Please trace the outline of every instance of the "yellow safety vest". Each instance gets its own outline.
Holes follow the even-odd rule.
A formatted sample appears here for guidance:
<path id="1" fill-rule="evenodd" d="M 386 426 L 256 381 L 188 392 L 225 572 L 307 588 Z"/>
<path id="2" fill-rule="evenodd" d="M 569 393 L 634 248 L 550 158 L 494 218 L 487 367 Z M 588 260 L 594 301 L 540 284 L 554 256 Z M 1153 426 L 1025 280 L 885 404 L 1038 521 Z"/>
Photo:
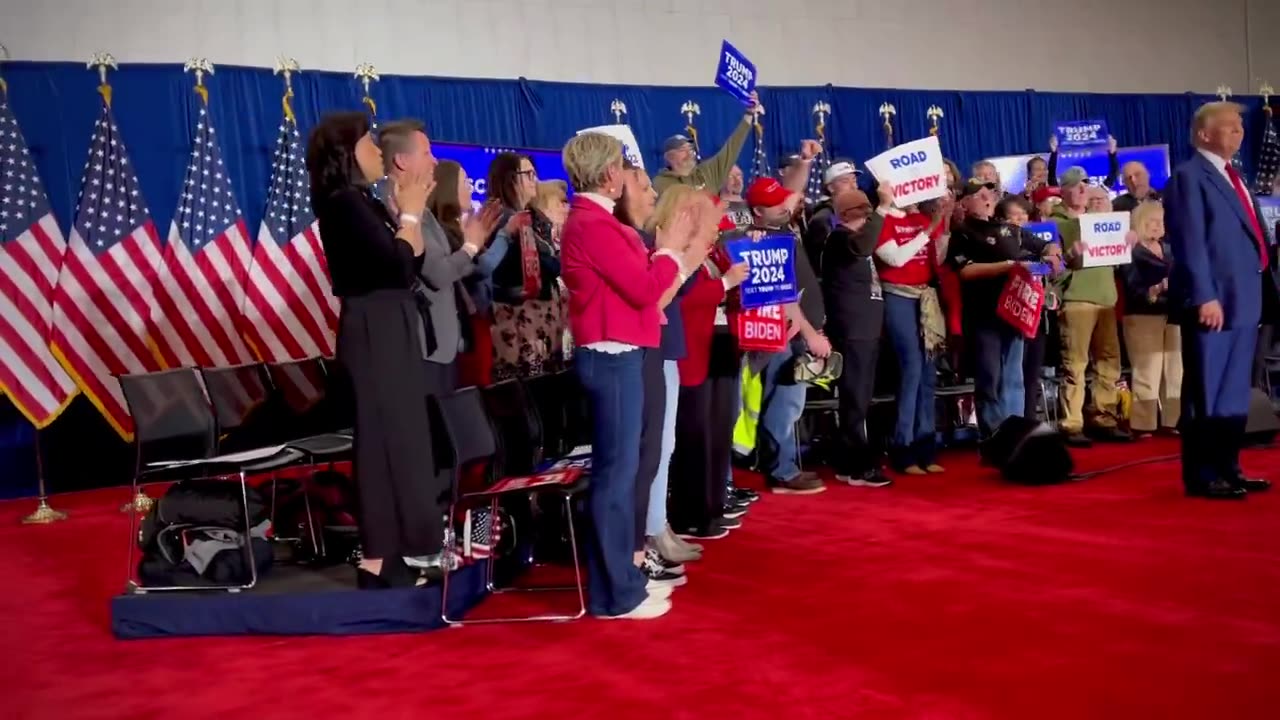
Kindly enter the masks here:
<path id="1" fill-rule="evenodd" d="M 740 455 L 749 455 L 756 447 L 757 432 L 763 397 L 763 389 L 762 374 L 750 370 L 749 363 L 743 363 L 740 380 L 741 388 L 740 412 L 735 424 L 733 435 L 733 450 Z"/>

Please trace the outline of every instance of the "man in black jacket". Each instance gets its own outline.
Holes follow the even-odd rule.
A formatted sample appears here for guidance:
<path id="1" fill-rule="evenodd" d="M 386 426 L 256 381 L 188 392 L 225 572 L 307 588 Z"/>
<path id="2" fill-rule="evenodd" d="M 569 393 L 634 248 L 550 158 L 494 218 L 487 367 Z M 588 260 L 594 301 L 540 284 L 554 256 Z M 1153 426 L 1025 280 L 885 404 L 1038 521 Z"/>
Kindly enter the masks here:
<path id="1" fill-rule="evenodd" d="M 840 379 L 839 408 L 845 448 L 836 461 L 836 479 L 854 486 L 885 487 L 892 483 L 882 472 L 880 457 L 869 442 L 866 424 L 872 398 L 884 312 L 882 291 L 873 256 L 886 215 L 892 211 L 893 196 L 889 184 L 878 186 L 879 206 L 874 212 L 866 194 L 856 189 L 846 189 L 833 199 L 833 212 L 838 223 L 826 239 L 822 268 L 822 284 L 829 316 L 827 326 L 835 349 L 842 354 L 844 363 Z"/>
<path id="2" fill-rule="evenodd" d="M 823 249 L 828 236 L 839 223 L 834 213 L 833 201 L 836 196 L 847 190 L 857 189 L 857 179 L 861 173 L 851 160 L 837 159 L 823 172 L 823 183 L 827 195 L 812 207 L 803 238 L 804 247 L 811 265 L 821 273 Z"/>

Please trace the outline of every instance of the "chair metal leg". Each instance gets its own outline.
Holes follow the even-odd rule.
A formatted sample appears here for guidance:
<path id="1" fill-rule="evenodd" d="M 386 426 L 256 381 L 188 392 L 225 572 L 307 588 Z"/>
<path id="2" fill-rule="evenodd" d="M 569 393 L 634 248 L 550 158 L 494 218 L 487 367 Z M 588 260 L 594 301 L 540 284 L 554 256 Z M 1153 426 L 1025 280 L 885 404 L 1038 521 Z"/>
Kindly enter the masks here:
<path id="1" fill-rule="evenodd" d="M 574 569 L 575 584 L 571 586 L 548 587 L 544 586 L 525 588 L 496 588 L 493 584 L 493 568 L 496 558 L 491 556 L 488 561 L 490 566 L 486 570 L 486 586 L 492 594 L 521 592 L 576 591 L 579 601 L 579 608 L 575 614 L 545 614 L 523 617 L 505 617 L 474 619 L 450 618 L 447 609 L 450 571 L 445 573 L 442 589 L 442 619 L 451 626 L 527 622 L 565 622 L 579 619 L 586 615 L 585 592 L 576 536 L 572 505 L 573 496 L 567 493 L 563 497 Z M 491 518 L 495 517 L 497 501 L 496 497 L 491 503 Z M 452 526 L 455 508 L 450 506 L 449 522 Z"/>
<path id="2" fill-rule="evenodd" d="M 188 591 L 197 590 L 207 591 L 212 590 L 221 590 L 233 593 L 252 588 L 256 585 L 258 578 L 251 534 L 252 528 L 247 499 L 247 474 L 243 469 L 237 473 L 241 487 L 244 530 L 245 552 L 249 570 L 249 581 L 240 585 L 158 586 L 141 586 L 134 577 L 133 558 L 133 545 L 136 541 L 137 527 L 137 511 L 130 513 L 130 544 L 127 560 L 129 567 L 129 580 L 125 590 L 132 593 L 143 594 L 154 592 Z M 139 480 L 135 475 L 133 486 L 137 488 Z M 224 475 L 215 477 L 228 477 Z"/>

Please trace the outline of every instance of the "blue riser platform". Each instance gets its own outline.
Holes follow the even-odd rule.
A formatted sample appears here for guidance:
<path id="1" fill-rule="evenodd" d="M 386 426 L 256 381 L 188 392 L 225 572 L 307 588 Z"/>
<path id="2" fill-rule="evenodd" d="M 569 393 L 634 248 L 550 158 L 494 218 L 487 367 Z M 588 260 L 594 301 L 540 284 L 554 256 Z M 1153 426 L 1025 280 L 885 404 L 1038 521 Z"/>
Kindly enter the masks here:
<path id="1" fill-rule="evenodd" d="M 422 588 L 363 591 L 355 589 L 353 568 L 346 566 L 317 570 L 277 565 L 253 590 L 231 593 L 223 591 L 173 592 L 118 595 L 111 600 L 112 632 L 119 639 L 204 636 L 251 635 L 349 635 L 419 632 L 437 629 L 445 625 L 441 617 L 441 587 L 437 585 Z M 479 603 L 485 597 L 485 560 L 458 570 L 450 579 L 450 615 L 455 617 Z"/>

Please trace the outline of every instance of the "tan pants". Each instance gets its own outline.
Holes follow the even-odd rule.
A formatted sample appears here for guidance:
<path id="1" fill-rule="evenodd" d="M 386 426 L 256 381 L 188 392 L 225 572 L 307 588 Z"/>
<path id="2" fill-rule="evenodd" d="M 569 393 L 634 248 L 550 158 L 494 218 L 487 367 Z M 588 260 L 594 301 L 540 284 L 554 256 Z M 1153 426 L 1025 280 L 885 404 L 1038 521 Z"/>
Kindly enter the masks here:
<path id="1" fill-rule="evenodd" d="M 1064 303 L 1059 313 L 1063 374 L 1060 390 L 1061 429 L 1066 432 L 1079 432 L 1084 428 L 1086 411 L 1084 407 L 1086 371 L 1092 359 L 1095 376 L 1088 389 L 1092 402 L 1087 411 L 1090 426 L 1103 428 L 1116 427 L 1118 396 L 1116 385 L 1120 377 L 1120 352 L 1115 309 L 1111 307 L 1105 307 L 1085 302 L 1073 301 Z"/>
<path id="2" fill-rule="evenodd" d="M 1132 369 L 1133 393 L 1134 398 L 1130 420 L 1131 429 L 1137 432 L 1153 432 L 1157 427 L 1158 418 L 1162 427 L 1173 428 L 1177 426 L 1180 416 L 1180 391 L 1183 373 L 1181 354 L 1179 326 L 1167 323 L 1167 317 L 1150 315 L 1134 315 L 1123 318 L 1124 337 Z"/>

